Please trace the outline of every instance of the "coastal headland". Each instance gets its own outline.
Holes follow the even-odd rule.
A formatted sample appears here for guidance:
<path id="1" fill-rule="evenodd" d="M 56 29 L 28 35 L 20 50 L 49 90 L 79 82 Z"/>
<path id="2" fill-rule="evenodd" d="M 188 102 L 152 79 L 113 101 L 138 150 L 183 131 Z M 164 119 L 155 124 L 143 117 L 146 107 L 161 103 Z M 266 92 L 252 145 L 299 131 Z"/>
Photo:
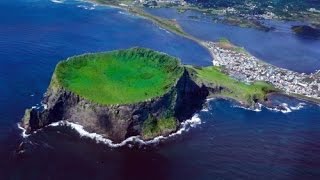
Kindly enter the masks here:
<path id="1" fill-rule="evenodd" d="M 43 101 L 44 109 L 40 111 L 35 109 L 27 109 L 21 125 L 30 133 L 51 123 L 62 120 L 81 124 L 87 131 L 98 133 L 116 142 L 121 141 L 130 136 L 139 136 L 143 139 L 150 139 L 160 135 L 166 136 L 178 129 L 180 123 L 189 118 L 196 112 L 201 109 L 206 99 L 211 97 L 233 99 L 247 107 L 254 108 L 259 105 L 268 103 L 268 95 L 275 92 L 285 94 L 313 102 L 320 103 L 320 71 L 310 74 L 299 73 L 273 66 L 254 57 L 243 48 L 237 47 L 226 39 L 222 39 L 218 42 L 203 41 L 185 32 L 175 20 L 161 18 L 145 12 L 141 8 L 121 5 L 115 5 L 134 14 L 142 17 L 171 32 L 189 39 L 201 45 L 209 51 L 213 59 L 213 66 L 205 67 L 198 67 L 180 64 L 179 60 L 164 54 L 146 49 L 136 48 L 103 53 L 89 54 L 73 57 L 58 64 Z"/>
<path id="2" fill-rule="evenodd" d="M 267 94 L 278 91 L 269 84 L 260 82 L 249 85 L 236 80 L 223 73 L 218 67 L 196 67 L 188 65 L 182 65 L 178 59 L 165 54 L 148 49 L 140 48 L 131 48 L 131 49 L 89 54 L 72 57 L 60 62 L 53 73 L 51 82 L 43 99 L 44 108 L 40 110 L 32 108 L 26 110 L 25 115 L 22 121 L 22 125 L 29 134 L 56 121 L 67 121 L 82 125 L 87 131 L 100 134 L 114 141 L 119 142 L 131 136 L 139 136 L 143 139 L 150 139 L 160 135 L 165 136 L 177 130 L 181 122 L 190 118 L 202 108 L 207 98 L 218 97 L 233 99 L 241 103 L 245 106 L 254 108 L 259 103 L 265 103 L 268 99 Z"/>

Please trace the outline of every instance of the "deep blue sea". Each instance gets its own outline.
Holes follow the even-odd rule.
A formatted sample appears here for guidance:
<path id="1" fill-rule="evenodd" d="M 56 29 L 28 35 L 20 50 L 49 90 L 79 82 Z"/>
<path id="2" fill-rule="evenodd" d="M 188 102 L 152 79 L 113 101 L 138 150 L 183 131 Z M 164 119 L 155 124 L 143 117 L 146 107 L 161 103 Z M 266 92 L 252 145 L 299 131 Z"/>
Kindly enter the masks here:
<path id="1" fill-rule="evenodd" d="M 48 0 L 0 0 L 0 7 L 0 138 L 0 179 L 28 179 L 32 180 L 57 179 L 211 179 L 320 179 L 320 106 L 281 96 L 273 96 L 274 103 L 288 103 L 287 112 L 281 112 L 264 108 L 258 112 L 241 108 L 234 102 L 223 100 L 210 100 L 205 108 L 194 117 L 200 124 L 188 128 L 189 131 L 148 146 L 131 143 L 120 148 L 113 148 L 84 137 L 67 127 L 50 127 L 23 139 L 17 125 L 24 113 L 24 109 L 38 105 L 49 83 L 51 75 L 58 61 L 76 54 L 141 46 L 155 49 L 179 57 L 185 64 L 210 65 L 211 59 L 207 51 L 195 43 L 159 28 L 148 21 L 131 15 L 118 9 L 109 8 L 72 0 L 61 3 L 55 3 Z M 265 34 L 271 39 L 282 37 L 275 32 L 268 33 L 250 29 L 238 28 L 220 24 L 214 26 L 196 21 L 182 20 L 183 27 L 189 32 L 204 39 L 214 39 L 229 33 L 230 40 L 249 49 L 253 55 L 257 49 L 256 55 L 271 63 L 302 72 L 312 72 L 320 67 L 319 41 L 301 38 L 294 41 L 294 37 L 286 31 L 285 35 L 291 37 L 288 42 L 272 40 L 268 43 Z M 275 50 L 277 46 L 288 48 L 288 55 Z M 19 148 L 20 142 L 26 142 L 26 146 Z M 209 32 L 212 27 L 222 30 Z M 277 22 L 281 27 L 288 25 Z M 262 41 L 268 44 L 263 48 Z M 259 39 L 256 43 L 251 39 Z M 300 53 L 289 51 L 294 49 Z"/>

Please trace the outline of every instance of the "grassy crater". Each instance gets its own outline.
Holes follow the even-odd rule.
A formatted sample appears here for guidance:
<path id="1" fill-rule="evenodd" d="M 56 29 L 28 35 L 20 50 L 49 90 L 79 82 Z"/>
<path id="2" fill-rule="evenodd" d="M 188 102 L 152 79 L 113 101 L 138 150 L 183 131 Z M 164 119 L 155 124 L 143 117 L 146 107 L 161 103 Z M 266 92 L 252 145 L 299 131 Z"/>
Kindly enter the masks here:
<path id="1" fill-rule="evenodd" d="M 96 103 L 105 105 L 118 104 L 129 104 L 143 101 L 151 98 L 160 96 L 169 91 L 183 73 L 183 68 L 177 59 L 162 53 L 142 48 L 134 48 L 130 49 L 114 51 L 102 53 L 89 54 L 73 57 L 59 63 L 56 68 L 54 76 L 57 79 L 52 81 L 82 97 Z"/>

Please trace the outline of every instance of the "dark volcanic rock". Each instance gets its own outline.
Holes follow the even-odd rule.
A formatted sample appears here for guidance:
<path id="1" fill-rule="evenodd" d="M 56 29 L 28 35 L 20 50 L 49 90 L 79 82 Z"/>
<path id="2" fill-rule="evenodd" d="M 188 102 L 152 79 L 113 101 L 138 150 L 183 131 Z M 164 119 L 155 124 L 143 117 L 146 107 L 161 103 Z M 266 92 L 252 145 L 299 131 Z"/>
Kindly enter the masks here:
<path id="1" fill-rule="evenodd" d="M 175 108 L 175 116 L 180 122 L 189 118 L 197 111 L 202 108 L 207 96 L 209 95 L 209 92 L 207 88 L 202 84 L 197 84 L 192 78 L 188 71 L 185 70 L 185 71 L 182 77 L 178 82 L 177 87 L 177 102 Z"/>
<path id="2" fill-rule="evenodd" d="M 48 107 L 41 111 L 34 109 L 27 109 L 21 125 L 26 129 L 28 134 L 51 123 L 63 120 L 80 124 L 88 131 L 100 134 L 114 141 L 118 142 L 123 140 L 130 136 L 137 135 L 141 135 L 142 126 L 145 120 L 150 117 L 160 118 L 169 113 L 174 115 L 177 120 L 182 121 L 190 118 L 196 111 L 200 110 L 208 94 L 207 88 L 201 85 L 197 85 L 190 76 L 188 71 L 186 69 L 183 74 L 172 89 L 162 96 L 134 104 L 112 105 L 100 105 L 89 101 L 69 91 L 62 87 L 57 87 L 52 85 L 52 81 L 44 97 L 43 103 Z M 162 135 L 168 135 L 169 131 Z"/>
<path id="3" fill-rule="evenodd" d="M 292 30 L 296 35 L 312 38 L 320 38 L 320 30 L 312 27 L 310 26 L 303 25 L 301 26 L 292 26 Z"/>

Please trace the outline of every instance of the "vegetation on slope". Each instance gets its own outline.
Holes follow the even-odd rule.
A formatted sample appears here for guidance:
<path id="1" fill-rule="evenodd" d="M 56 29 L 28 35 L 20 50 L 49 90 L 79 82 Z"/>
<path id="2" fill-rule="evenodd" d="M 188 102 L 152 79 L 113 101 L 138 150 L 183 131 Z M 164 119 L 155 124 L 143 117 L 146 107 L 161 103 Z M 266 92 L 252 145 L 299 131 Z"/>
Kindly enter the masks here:
<path id="1" fill-rule="evenodd" d="M 231 49 L 229 50 L 235 51 L 241 53 L 248 54 L 248 52 L 242 47 L 236 46 L 230 42 L 227 38 L 226 38 L 223 37 L 219 39 L 219 46 L 220 46 L 226 49 Z"/>
<path id="2" fill-rule="evenodd" d="M 158 119 L 159 120 L 149 117 L 144 123 L 142 129 L 142 135 L 144 139 L 148 139 L 156 137 L 160 135 L 163 135 L 168 134 L 176 130 L 178 125 L 177 120 L 173 117 Z"/>
<path id="3" fill-rule="evenodd" d="M 119 6 L 120 3 L 126 4 L 130 4 L 134 1 L 132 0 L 91 0 L 91 1 L 102 4 L 117 6 Z"/>
<path id="4" fill-rule="evenodd" d="M 257 101 L 263 101 L 266 99 L 266 95 L 271 92 L 276 91 L 276 89 L 271 85 L 265 82 L 256 82 L 252 84 L 246 84 L 242 82 L 236 80 L 223 73 L 218 67 L 211 66 L 207 67 L 199 68 L 188 66 L 188 69 L 195 74 L 197 80 L 209 86 L 214 86 L 223 88 L 221 92 L 216 92 L 219 93 L 214 96 L 219 96 L 231 98 L 244 103 L 250 105 Z"/>
<path id="5" fill-rule="evenodd" d="M 121 7 L 129 11 L 130 13 L 135 14 L 142 17 L 152 21 L 154 23 L 161 27 L 179 35 L 186 36 L 184 37 L 188 37 L 190 36 L 186 33 L 184 31 L 181 27 L 175 20 L 163 18 L 153 15 L 144 11 L 144 10 L 137 6 L 132 6 L 132 0 L 90 0 L 101 4 L 103 4 L 117 6 L 119 6 L 119 4 L 124 4 L 128 6 L 123 6 Z"/>
<path id="6" fill-rule="evenodd" d="M 180 63 L 177 59 L 167 55 L 147 49 L 139 48 L 131 48 L 133 49 L 115 51 L 104 53 L 89 54 L 73 57 L 67 60 L 59 63 L 54 74 L 53 83 L 58 84 L 80 96 L 98 104 L 110 105 L 111 104 L 129 104 L 138 102 L 162 95 L 169 91 L 183 73 L 183 69 Z"/>
<path id="7" fill-rule="evenodd" d="M 189 35 L 185 32 L 184 31 L 181 27 L 175 20 L 167 19 L 156 16 L 153 15 L 146 12 L 141 9 L 137 8 L 130 8 L 130 12 L 141 16 L 150 20 L 155 23 L 161 27 L 162 27 L 170 31 L 179 35 L 186 36 L 184 37 L 189 37 Z"/>

